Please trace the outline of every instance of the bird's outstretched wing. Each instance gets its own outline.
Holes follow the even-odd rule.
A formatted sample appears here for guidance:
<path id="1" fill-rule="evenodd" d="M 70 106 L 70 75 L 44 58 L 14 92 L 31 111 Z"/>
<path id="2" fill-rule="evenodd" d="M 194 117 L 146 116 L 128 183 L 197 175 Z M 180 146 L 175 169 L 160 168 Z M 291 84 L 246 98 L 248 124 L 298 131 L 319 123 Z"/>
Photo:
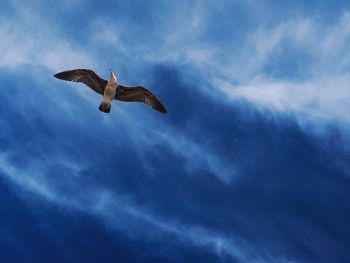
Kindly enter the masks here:
<path id="1" fill-rule="evenodd" d="M 107 81 L 99 77 L 94 71 L 87 69 L 73 69 L 75 70 L 71 70 L 60 72 L 54 75 L 57 78 L 63 80 L 83 83 L 89 87 L 96 92 L 103 95 L 105 86 L 106 86 L 107 82 Z"/>
<path id="2" fill-rule="evenodd" d="M 167 113 L 167 111 L 160 101 L 157 99 L 155 95 L 145 88 L 141 86 L 131 87 L 124 86 L 122 85 L 118 85 L 117 92 L 115 99 L 122 101 L 129 102 L 141 102 L 154 109 L 162 113 Z"/>

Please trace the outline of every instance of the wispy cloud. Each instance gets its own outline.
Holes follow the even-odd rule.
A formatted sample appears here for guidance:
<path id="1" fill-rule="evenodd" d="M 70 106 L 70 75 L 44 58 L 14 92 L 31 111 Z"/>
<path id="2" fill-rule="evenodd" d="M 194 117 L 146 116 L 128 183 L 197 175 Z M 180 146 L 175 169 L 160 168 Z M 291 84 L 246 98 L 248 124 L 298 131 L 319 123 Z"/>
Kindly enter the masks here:
<path id="1" fill-rule="evenodd" d="M 52 70 L 56 70 L 73 67 L 92 67 L 96 64 L 91 56 L 80 46 L 73 44 L 68 40 L 64 38 L 57 26 L 41 17 L 38 13 L 32 11 L 36 8 L 20 3 L 14 2 L 15 16 L 2 16 L 0 19 L 0 48 L 2 51 L 2 55 L 0 58 L 0 67 L 7 68 L 14 68 L 20 66 L 28 65 L 38 67 L 43 67 Z"/>
<path id="2" fill-rule="evenodd" d="M 350 76 L 346 74 L 330 77 L 320 77 L 316 79 L 298 82 L 289 82 L 285 80 L 281 80 L 271 79 L 265 76 L 259 76 L 250 82 L 239 85 L 234 85 L 228 82 L 224 82 L 218 81 L 217 86 L 224 92 L 236 99 L 244 99 L 253 103 L 260 109 L 268 109 L 282 113 L 292 114 L 298 118 L 300 124 L 306 124 L 305 122 L 325 125 L 329 123 L 339 123 L 344 124 L 349 128 L 350 123 L 348 117 L 350 113 L 349 107 L 350 95 L 350 91 L 349 86 Z"/>
<path id="3" fill-rule="evenodd" d="M 215 83 L 217 87 L 234 98 L 243 99 L 254 103 L 257 107 L 294 115 L 301 123 L 326 124 L 332 122 L 340 122 L 349 127 L 349 109 L 348 105 L 350 100 L 349 79 L 350 54 L 347 48 L 350 42 L 350 33 L 347 26 L 350 21 L 350 15 L 346 12 L 337 22 L 330 26 L 318 23 L 312 19 L 298 19 L 294 21 L 290 21 L 268 29 L 259 29 L 248 42 L 248 48 L 244 48 L 242 54 L 236 61 L 232 59 L 232 65 L 225 70 L 222 78 L 217 78 Z M 288 67 L 283 61 L 288 60 L 291 65 L 302 58 L 304 66 L 291 76 Z M 280 67 L 284 67 L 285 72 L 281 72 L 276 75 L 276 71 L 282 71 Z M 289 49 L 292 54 L 281 53 Z M 276 62 L 279 57 L 283 64 Z"/>
<path id="4" fill-rule="evenodd" d="M 119 231 L 122 231 L 132 238 L 141 234 L 153 241 L 161 236 L 175 236 L 178 242 L 190 243 L 194 246 L 201 247 L 206 247 L 221 256 L 225 257 L 227 256 L 236 258 L 241 262 L 266 262 L 257 259 L 255 255 L 249 255 L 245 252 L 241 245 L 231 237 L 222 235 L 202 228 L 203 227 L 192 225 L 185 225 L 180 222 L 166 221 L 155 215 L 147 208 L 138 207 L 130 197 L 120 195 L 118 196 L 115 191 L 111 191 L 107 189 L 94 189 L 93 187 L 89 189 L 81 189 L 77 183 L 72 189 L 75 192 L 79 192 L 79 194 L 72 198 L 68 198 L 60 192 L 60 182 L 50 179 L 45 176 L 48 166 L 44 163 L 36 160 L 28 167 L 24 171 L 11 164 L 5 154 L 0 154 L 0 170 L 1 174 L 27 192 L 38 195 L 48 201 L 68 209 L 80 210 L 92 215 L 96 216 L 107 224 L 107 226 Z M 18 192 L 19 196 L 25 196 L 25 194 Z M 279 260 L 278 262 L 291 262 L 289 261 Z"/>

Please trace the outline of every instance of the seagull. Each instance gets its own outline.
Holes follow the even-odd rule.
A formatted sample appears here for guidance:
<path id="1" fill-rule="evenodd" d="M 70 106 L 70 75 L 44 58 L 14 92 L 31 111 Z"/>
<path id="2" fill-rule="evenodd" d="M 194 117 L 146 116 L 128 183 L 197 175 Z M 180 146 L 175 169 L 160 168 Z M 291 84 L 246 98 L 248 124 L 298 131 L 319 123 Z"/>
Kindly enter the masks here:
<path id="1" fill-rule="evenodd" d="M 102 103 L 100 104 L 99 109 L 101 112 L 110 113 L 112 100 L 117 100 L 127 102 L 141 102 L 150 107 L 162 113 L 167 113 L 167 111 L 160 101 L 156 98 L 157 97 L 143 86 L 136 86 L 130 87 L 118 84 L 118 82 L 115 74 L 110 68 L 110 77 L 109 81 L 105 80 L 100 77 L 93 71 L 89 69 L 75 69 L 57 73 L 53 77 L 63 80 L 83 83 L 96 92 L 102 95 L 103 97 Z"/>

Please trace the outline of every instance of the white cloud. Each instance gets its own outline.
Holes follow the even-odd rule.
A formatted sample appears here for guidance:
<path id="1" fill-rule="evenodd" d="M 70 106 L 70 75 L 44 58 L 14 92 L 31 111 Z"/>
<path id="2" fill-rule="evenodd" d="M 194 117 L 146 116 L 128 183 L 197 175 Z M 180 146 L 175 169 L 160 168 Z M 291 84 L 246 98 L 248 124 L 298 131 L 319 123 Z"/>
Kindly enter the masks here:
<path id="1" fill-rule="evenodd" d="M 17 15 L 9 17 L 3 16 L 0 20 L 0 48 L 2 52 L 0 59 L 0 67 L 13 68 L 20 66 L 27 65 L 46 68 L 50 70 L 58 70 L 67 68 L 87 66 L 88 67 L 97 65 L 93 60 L 81 46 L 74 45 L 60 35 L 59 30 L 55 25 L 41 18 L 39 14 L 32 12 L 30 6 L 25 6 L 18 3 L 14 3 Z"/>
<path id="2" fill-rule="evenodd" d="M 244 99 L 255 104 L 257 107 L 294 115 L 300 123 L 325 124 L 332 122 L 339 122 L 350 128 L 350 121 L 348 117 L 350 113 L 349 103 L 350 99 L 350 75 L 348 71 L 350 67 L 350 52 L 348 48 L 350 41 L 350 30 L 348 26 L 350 22 L 350 14 L 346 13 L 335 24 L 331 25 L 320 24 L 310 19 L 302 19 L 286 22 L 270 29 L 258 29 L 250 40 L 247 45 L 251 50 L 244 48 L 236 61 L 232 60 L 232 64 L 222 71 L 221 77 L 217 77 L 213 82 L 219 89 L 234 98 Z M 293 46 L 297 53 L 309 55 L 305 63 L 305 70 L 297 74 L 296 79 L 285 78 L 281 79 L 275 77 L 264 71 L 264 67 L 273 57 L 278 55 L 275 49 L 279 47 L 283 48 L 283 43 Z M 284 69 L 288 72 L 288 68 Z"/>
<path id="3" fill-rule="evenodd" d="M 338 121 L 350 125 L 349 119 L 350 109 L 349 105 L 350 101 L 350 90 L 349 86 L 350 80 L 350 75 L 340 75 L 342 76 L 327 77 L 299 82 L 291 82 L 280 80 L 270 79 L 265 76 L 259 76 L 249 82 L 239 85 L 233 85 L 228 82 L 223 82 L 219 80 L 217 86 L 224 92 L 236 99 L 244 99 L 254 103 L 259 109 L 267 108 L 279 112 L 293 114 L 300 118 L 300 122 L 306 121 L 324 124 L 334 121 Z"/>

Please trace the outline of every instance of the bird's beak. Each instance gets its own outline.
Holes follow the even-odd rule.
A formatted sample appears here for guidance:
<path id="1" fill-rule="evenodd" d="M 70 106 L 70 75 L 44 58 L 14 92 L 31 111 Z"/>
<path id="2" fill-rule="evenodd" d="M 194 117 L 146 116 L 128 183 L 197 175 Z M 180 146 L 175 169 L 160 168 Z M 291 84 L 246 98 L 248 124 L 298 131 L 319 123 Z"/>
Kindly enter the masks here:
<path id="1" fill-rule="evenodd" d="M 112 70 L 111 68 L 110 71 L 111 76 L 114 76 L 115 78 L 115 74 Z"/>
<path id="2" fill-rule="evenodd" d="M 110 77 L 111 81 L 113 78 L 116 82 L 116 77 L 113 71 L 112 70 L 111 68 L 110 71 Z"/>

